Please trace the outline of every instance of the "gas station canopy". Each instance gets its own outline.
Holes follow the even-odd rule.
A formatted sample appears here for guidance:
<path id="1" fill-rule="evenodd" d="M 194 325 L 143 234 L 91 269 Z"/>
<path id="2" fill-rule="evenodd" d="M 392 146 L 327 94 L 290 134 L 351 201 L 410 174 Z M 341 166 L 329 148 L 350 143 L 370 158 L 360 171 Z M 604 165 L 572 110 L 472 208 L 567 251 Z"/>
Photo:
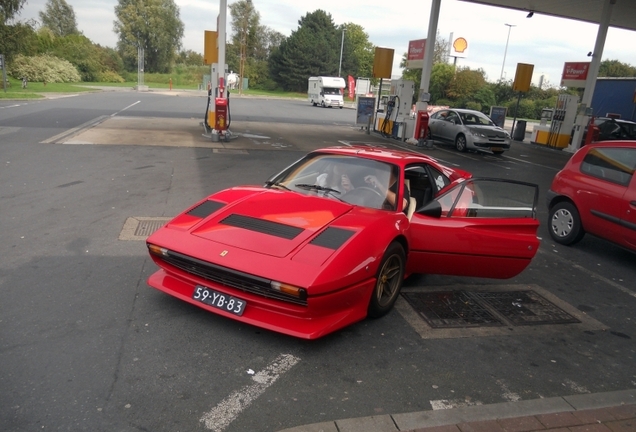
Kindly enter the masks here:
<path id="1" fill-rule="evenodd" d="M 533 12 L 554 17 L 572 19 L 596 24 L 600 23 L 602 9 L 604 3 L 608 0 L 461 0 L 468 2 L 529 12 Z M 636 30 L 636 6 L 634 0 L 615 0 L 613 7 L 613 11 L 609 22 L 609 26 L 633 31 Z"/>

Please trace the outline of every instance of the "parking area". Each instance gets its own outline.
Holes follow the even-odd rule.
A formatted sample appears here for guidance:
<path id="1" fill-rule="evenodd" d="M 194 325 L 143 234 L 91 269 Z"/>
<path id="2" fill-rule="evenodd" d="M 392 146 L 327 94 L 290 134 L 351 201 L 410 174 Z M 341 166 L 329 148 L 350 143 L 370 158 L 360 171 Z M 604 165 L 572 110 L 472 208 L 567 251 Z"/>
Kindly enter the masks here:
<path id="1" fill-rule="evenodd" d="M 226 144 L 206 140 L 199 122 L 206 99 L 123 93 L 96 94 L 28 104 L 0 111 L 1 150 L 0 189 L 1 209 L 0 322 L 0 429 L 13 431 L 50 430 L 174 430 L 272 431 L 329 420 L 623 390 L 634 388 L 636 294 L 630 282 L 636 279 L 633 254 L 590 236 L 571 249 L 551 242 L 545 228 L 545 191 L 568 154 L 520 142 L 502 156 L 480 153 L 459 153 L 447 146 L 422 149 L 366 133 L 353 124 L 355 111 L 314 108 L 304 101 L 235 99 L 232 129 L 237 137 Z M 215 316 L 147 287 L 145 280 L 155 269 L 142 240 L 160 224 L 208 194 L 237 184 L 259 184 L 315 147 L 368 142 L 394 148 L 412 148 L 479 176 L 500 177 L 538 183 L 541 248 L 529 268 L 517 277 L 503 281 L 424 275 L 410 277 L 396 309 L 380 320 L 366 320 L 318 341 L 301 341 Z M 544 318 L 542 323 L 523 323 L 522 308 L 540 310 Z"/>

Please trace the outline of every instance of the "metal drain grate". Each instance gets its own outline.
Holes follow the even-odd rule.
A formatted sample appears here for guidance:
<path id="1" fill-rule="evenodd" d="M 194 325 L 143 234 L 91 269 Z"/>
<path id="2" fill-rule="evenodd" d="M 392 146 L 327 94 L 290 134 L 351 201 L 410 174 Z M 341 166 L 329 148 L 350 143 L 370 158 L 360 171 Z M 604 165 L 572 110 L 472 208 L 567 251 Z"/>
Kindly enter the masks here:
<path id="1" fill-rule="evenodd" d="M 119 236 L 119 240 L 144 240 L 153 233 L 173 218 L 166 217 L 128 217 Z"/>
<path id="2" fill-rule="evenodd" d="M 166 221 L 158 220 L 140 220 L 134 234 L 136 236 L 149 236 L 155 231 L 164 225 Z"/>
<path id="3" fill-rule="evenodd" d="M 478 291 L 470 292 L 458 290 L 456 291 L 421 292 L 403 292 L 402 295 L 421 317 L 433 328 L 460 328 L 483 327 L 518 326 L 578 323 L 582 322 L 533 291 L 504 291 L 486 292 Z"/>
<path id="4" fill-rule="evenodd" d="M 515 326 L 524 325 L 558 324 L 577 323 L 582 322 L 550 302 L 534 291 L 529 290 L 527 291 L 495 292 L 476 292 L 472 294 L 485 302 L 506 318 L 510 322 Z"/>
<path id="5" fill-rule="evenodd" d="M 419 292 L 403 292 L 402 295 L 408 302 L 429 325 L 434 328 L 458 328 L 492 326 L 504 326 L 503 322 L 481 304 L 470 296 L 470 294 L 464 291 L 446 291 L 442 292 L 423 293 Z"/>

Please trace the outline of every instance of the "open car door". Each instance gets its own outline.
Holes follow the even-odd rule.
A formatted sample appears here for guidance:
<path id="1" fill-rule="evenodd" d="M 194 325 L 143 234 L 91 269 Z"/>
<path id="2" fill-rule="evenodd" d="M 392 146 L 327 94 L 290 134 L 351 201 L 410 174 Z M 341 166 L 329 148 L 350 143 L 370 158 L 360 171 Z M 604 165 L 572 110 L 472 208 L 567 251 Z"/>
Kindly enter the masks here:
<path id="1" fill-rule="evenodd" d="M 538 186 L 534 184 L 501 179 L 473 178 L 460 183 L 414 213 L 409 230 L 409 256 L 407 272 L 494 278 L 504 279 L 514 277 L 527 267 L 538 250 L 539 241 L 536 235 L 539 223 L 536 217 L 536 209 L 538 198 Z"/>

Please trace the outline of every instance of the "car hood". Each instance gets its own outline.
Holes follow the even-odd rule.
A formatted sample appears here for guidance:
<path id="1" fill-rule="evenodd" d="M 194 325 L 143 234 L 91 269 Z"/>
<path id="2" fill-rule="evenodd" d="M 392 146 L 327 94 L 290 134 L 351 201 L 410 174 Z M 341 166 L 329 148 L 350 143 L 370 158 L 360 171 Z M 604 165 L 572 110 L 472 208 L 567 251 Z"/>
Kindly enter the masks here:
<path id="1" fill-rule="evenodd" d="M 352 209 L 351 205 L 338 200 L 304 195 L 292 192 L 265 189 L 246 197 L 229 203 L 194 226 L 190 231 L 192 235 L 219 243 L 254 252 L 283 258 L 311 239 L 315 234 Z M 209 200 L 214 200 L 214 194 Z"/>
<path id="2" fill-rule="evenodd" d="M 497 126 L 469 126 L 468 128 L 471 132 L 476 133 L 480 133 L 488 136 L 495 137 L 499 137 L 504 138 L 508 136 L 505 130 Z"/>

